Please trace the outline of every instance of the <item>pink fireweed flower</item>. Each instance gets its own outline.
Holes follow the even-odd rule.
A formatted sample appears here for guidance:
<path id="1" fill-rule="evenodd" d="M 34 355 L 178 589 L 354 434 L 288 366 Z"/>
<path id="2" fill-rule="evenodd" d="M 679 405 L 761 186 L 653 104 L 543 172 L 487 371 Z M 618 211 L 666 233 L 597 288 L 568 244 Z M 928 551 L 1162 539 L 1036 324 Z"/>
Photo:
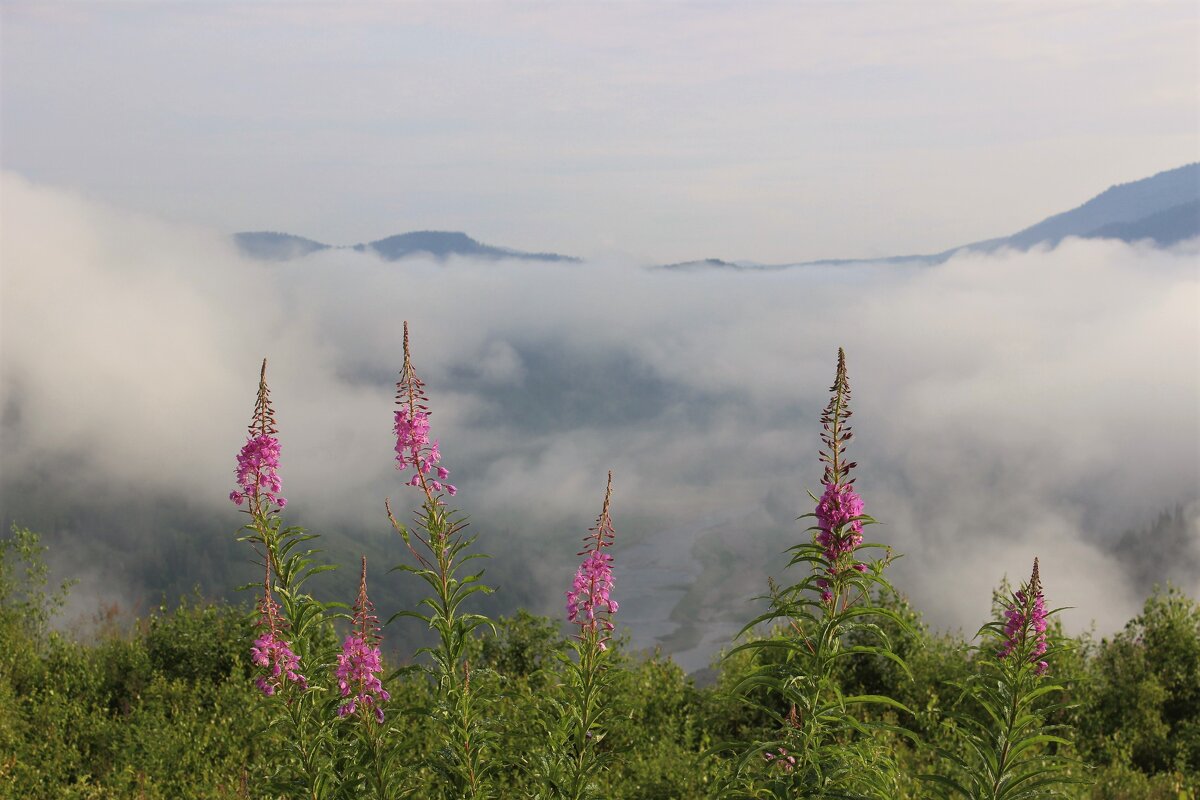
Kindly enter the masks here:
<path id="1" fill-rule="evenodd" d="M 413 473 L 406 485 L 422 487 L 431 492 L 444 491 L 453 496 L 458 491 L 455 486 L 446 482 L 450 475 L 449 470 L 439 465 L 441 455 L 438 440 L 430 440 L 429 412 L 423 388 L 424 384 L 417 376 L 411 364 L 408 335 L 408 325 L 405 321 L 403 331 L 404 362 L 397 387 L 396 404 L 401 407 L 394 412 L 394 423 L 393 428 L 396 438 L 395 446 L 397 469 L 402 470 L 413 469 Z M 437 477 L 429 476 L 432 471 Z"/>
<path id="2" fill-rule="evenodd" d="M 767 751 L 763 753 L 764 759 L 768 764 L 775 766 L 786 772 L 792 772 L 797 764 L 795 756 L 790 754 L 786 748 L 778 748 L 778 754 Z"/>
<path id="3" fill-rule="evenodd" d="M 613 582 L 611 565 L 612 557 L 602 552 L 594 552 L 589 554 L 576 572 L 572 590 L 567 592 L 568 602 L 567 607 L 568 621 L 580 624 L 588 624 L 595 621 L 597 609 L 615 614 L 619 606 L 611 597 Z M 604 622 L 608 629 L 612 629 L 611 623 Z"/>
<path id="4" fill-rule="evenodd" d="M 825 466 L 822 482 L 825 488 L 815 510 L 817 532 L 814 541 L 823 548 L 823 555 L 830 565 L 829 575 L 836 576 L 848 568 L 865 573 L 867 566 L 854 561 L 853 554 L 863 541 L 861 517 L 864 513 L 864 503 L 853 487 L 854 479 L 848 473 L 858 464 L 843 458 L 847 443 L 853 435 L 847 422 L 852 414 L 849 408 L 850 388 L 846 372 L 844 351 L 839 347 L 835 382 L 830 389 L 832 396 L 821 417 L 822 426 L 820 460 Z"/>
<path id="5" fill-rule="evenodd" d="M 259 616 L 258 627 L 264 630 L 251 647 L 251 662 L 266 672 L 255 679 L 256 686 L 267 696 L 271 696 L 291 682 L 297 685 L 302 691 L 308 688 L 307 680 L 300 672 L 300 661 L 284 637 L 287 625 L 270 591 L 270 565 L 268 560 L 263 595 L 258 604 Z"/>
<path id="6" fill-rule="evenodd" d="M 365 640 L 356 635 L 350 635 L 344 641 L 335 672 L 341 694 L 346 699 L 338 708 L 338 716 L 343 717 L 355 714 L 360 708 L 364 710 L 374 708 L 373 714 L 378 723 L 384 723 L 384 711 L 377 703 L 389 700 L 391 695 L 383 688 L 379 675 L 383 669 L 380 649 L 369 645 Z"/>
<path id="7" fill-rule="evenodd" d="M 379 704 L 390 699 L 390 694 L 383 688 L 380 676 L 383 670 L 381 651 L 379 647 L 378 619 L 373 615 L 373 605 L 366 596 L 366 561 L 365 556 L 362 560 L 362 570 L 359 595 L 354 608 L 354 628 L 344 641 L 341 652 L 338 656 L 335 674 L 341 696 L 346 699 L 339 705 L 338 712 L 339 717 L 351 716 L 361 709 L 365 715 L 372 709 L 374 718 L 382 725 L 385 715 Z"/>
<path id="8" fill-rule="evenodd" d="M 862 530 L 862 521 L 856 518 L 864 514 L 864 502 L 851 485 L 828 484 L 815 510 L 818 526 L 822 531 L 832 533 L 848 525 L 851 532 L 860 535 Z"/>
<path id="9" fill-rule="evenodd" d="M 293 653 L 288 643 L 268 631 L 256 639 L 251 650 L 251 657 L 254 664 L 266 670 L 266 674 L 255 678 L 255 685 L 267 696 L 271 696 L 288 681 L 294 682 L 303 690 L 307 689 L 307 679 L 299 672 L 300 666 L 298 656 Z"/>
<path id="10" fill-rule="evenodd" d="M 252 420 L 248 427 L 249 437 L 237 456 L 236 480 L 238 488 L 229 494 L 231 501 L 240 506 L 248 500 L 251 513 L 262 513 L 264 502 L 267 508 L 274 506 L 281 510 L 286 506 L 286 499 L 279 495 L 282 488 L 278 473 L 280 450 L 274 414 L 265 378 L 266 362 L 264 358 L 262 365 L 256 404 Z"/>
<path id="11" fill-rule="evenodd" d="M 1030 583 L 1013 593 L 1013 600 L 1005 610 L 1004 642 L 997 655 L 1002 660 L 1027 643 L 1032 642 L 1028 660 L 1036 665 L 1035 672 L 1039 675 L 1046 674 L 1048 663 L 1039 659 L 1048 649 L 1046 638 L 1047 620 L 1040 579 L 1038 561 L 1035 557 Z"/>
<path id="12" fill-rule="evenodd" d="M 826 559 L 832 563 L 837 563 L 842 557 L 853 553 L 856 548 L 862 544 L 862 522 L 858 519 L 864 512 L 864 503 L 851 485 L 828 484 L 815 510 L 819 531 L 816 538 L 818 543 L 823 547 Z"/>
<path id="13" fill-rule="evenodd" d="M 237 456 L 237 467 L 236 476 L 239 489 L 231 492 L 230 499 L 239 506 L 247 499 L 252 499 L 257 493 L 269 505 L 274 505 L 282 510 L 286 505 L 286 499 L 280 496 L 281 482 L 278 473 L 280 446 L 278 439 L 271 435 L 251 436 Z"/>
<path id="14" fill-rule="evenodd" d="M 833 600 L 833 595 L 830 589 L 830 583 L 828 579 L 822 577 L 816 579 L 817 588 L 820 589 L 820 595 L 821 601 L 827 605 L 831 604 Z"/>
<path id="15" fill-rule="evenodd" d="M 612 557 L 604 552 L 604 548 L 611 546 L 615 533 L 609 512 L 612 489 L 612 474 L 610 470 L 602 511 L 590 533 L 584 540 L 586 547 L 579 555 L 586 556 L 576 573 L 571 590 L 566 592 L 567 602 L 566 608 L 568 621 L 581 626 L 580 639 L 597 637 L 600 650 L 606 649 L 607 636 L 614 628 L 610 616 L 618 612 L 618 603 L 610 598 L 613 587 Z"/>

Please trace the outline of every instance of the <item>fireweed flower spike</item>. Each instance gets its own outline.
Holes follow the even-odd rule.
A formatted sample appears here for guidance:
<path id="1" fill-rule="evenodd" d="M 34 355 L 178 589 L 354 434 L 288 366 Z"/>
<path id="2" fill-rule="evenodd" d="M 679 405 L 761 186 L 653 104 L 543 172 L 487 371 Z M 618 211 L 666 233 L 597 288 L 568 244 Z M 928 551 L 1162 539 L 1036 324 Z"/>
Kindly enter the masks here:
<path id="1" fill-rule="evenodd" d="M 615 533 L 609 513 L 612 490 L 612 474 L 610 470 L 601 514 L 588 536 L 584 538 L 585 550 L 578 554 L 587 556 L 576 572 L 571 591 L 567 591 L 567 620 L 581 626 L 580 639 L 596 639 L 600 650 L 606 649 L 607 636 L 614 628 L 610 617 L 618 611 L 618 605 L 611 597 L 613 582 L 611 563 L 613 558 L 603 551 L 605 547 L 611 547 Z M 597 617 L 597 611 L 604 616 Z"/>
<path id="2" fill-rule="evenodd" d="M 284 526 L 279 512 L 285 507 L 278 470 L 280 451 L 275 417 L 266 380 L 266 359 L 262 360 L 257 395 L 246 442 L 237 456 L 237 488 L 229 497 L 249 518 L 237 539 L 252 544 L 266 571 L 251 659 L 255 667 L 255 685 L 266 695 L 282 695 L 287 702 L 268 704 L 272 726 L 279 725 L 296 756 L 268 780 L 270 796 L 298 796 L 299 785 L 309 787 L 304 796 L 318 798 L 332 771 L 331 740 L 321 732 L 326 725 L 322 715 L 325 693 L 309 691 L 309 682 L 301 671 L 301 657 L 307 670 L 327 661 L 323 635 L 327 622 L 325 605 L 302 590 L 303 583 L 314 574 L 334 568 L 330 565 L 316 565 L 313 555 L 320 551 L 296 546 L 317 537 L 295 526 Z"/>
<path id="3" fill-rule="evenodd" d="M 865 573 L 866 565 L 855 561 L 853 554 L 863 541 L 862 532 L 863 501 L 853 487 L 854 479 L 848 473 L 858 464 L 844 459 L 846 444 L 853 436 L 847 420 L 852 416 L 849 406 L 851 392 L 846 372 L 844 351 L 839 347 L 835 382 L 830 388 L 832 396 L 821 417 L 822 426 L 820 460 L 825 466 L 822 482 L 825 488 L 815 510 L 818 530 L 814 539 L 823 549 L 823 555 L 829 564 L 828 573 L 833 578 L 849 568 Z M 821 597 L 827 602 L 833 600 L 826 580 Z"/>
<path id="4" fill-rule="evenodd" d="M 951 747 L 938 749 L 943 761 L 937 774 L 918 776 L 941 789 L 943 798 L 951 791 L 970 800 L 1023 800 L 1027 798 L 1078 796 L 1061 788 L 1068 785 L 1090 783 L 1086 767 L 1070 753 L 1072 728 L 1061 722 L 1063 711 L 1073 706 L 1064 695 L 1066 687 L 1046 678 L 1049 658 L 1067 649 L 1061 641 L 1048 641 L 1047 623 L 1051 613 L 1045 609 L 1038 559 L 1034 559 L 1031 578 L 1004 601 L 1001 618 L 990 621 L 980 629 L 981 644 L 974 648 L 976 673 L 954 686 L 974 702 L 947 711 Z"/>
<path id="5" fill-rule="evenodd" d="M 908 668 L 892 647 L 897 638 L 912 636 L 911 625 L 884 602 L 893 592 L 884 572 L 893 557 L 886 545 L 864 543 L 863 528 L 874 520 L 867 516 L 850 474 L 856 465 L 846 457 L 851 415 L 845 352 L 839 348 L 831 396 L 821 415 L 819 460 L 823 467 L 821 496 L 811 495 L 815 508 L 803 517 L 815 518 L 803 539 L 788 549 L 787 568 L 802 568 L 804 576 L 787 586 L 768 579 L 768 609 L 745 625 L 738 636 L 754 636 L 726 653 L 726 658 L 748 653 L 755 664 L 732 689 L 751 707 L 776 723 L 749 741 L 727 746 L 742 751 L 717 796 L 789 798 L 798 797 L 896 797 L 891 748 L 885 742 L 896 730 L 881 713 L 860 710 L 874 706 L 890 713 L 908 710 L 896 700 L 880 694 L 847 694 L 844 679 L 848 665 L 859 660 L 888 661 L 907 674 Z M 883 550 L 882 557 L 870 557 L 870 550 Z M 774 629 L 763 636 L 764 624 Z M 891 732 L 876 737 L 874 730 Z"/>
<path id="6" fill-rule="evenodd" d="M 279 495 L 281 483 L 278 473 L 280 451 L 275 418 L 265 377 L 267 361 L 263 359 L 256 403 L 252 420 L 248 427 L 249 438 L 237 456 L 236 479 L 239 488 L 230 494 L 231 501 L 238 505 L 248 502 L 250 514 L 257 516 L 268 513 L 272 507 L 282 510 L 286 505 L 286 499 Z"/>
<path id="7" fill-rule="evenodd" d="M 366 558 L 363 556 L 359 593 L 354 609 L 353 631 L 346 638 L 338 658 L 335 674 L 341 696 L 346 699 L 339 705 L 338 714 L 341 718 L 352 715 L 361 709 L 365 715 L 372 707 L 375 719 L 382 724 L 384 720 L 384 713 L 379 704 L 390 699 L 390 695 L 383 687 L 379 676 L 383 669 L 379 643 L 378 620 L 373 614 L 374 608 L 366 594 Z"/>
<path id="8" fill-rule="evenodd" d="M 283 636 L 287 628 L 287 623 L 282 617 L 280 610 L 271 593 L 271 570 L 268 558 L 264 583 L 264 591 L 258 605 L 259 617 L 257 625 L 262 632 L 251 648 L 251 662 L 265 670 L 265 674 L 258 676 L 254 682 L 264 695 L 271 696 L 291 682 L 297 684 L 302 691 L 308 688 L 307 680 L 300 672 L 299 659 Z"/>
<path id="9" fill-rule="evenodd" d="M 422 487 L 428 494 L 445 491 L 452 496 L 458 491 L 455 486 L 445 482 L 450 474 L 449 470 L 439 465 L 440 457 L 439 441 L 435 440 L 430 441 L 430 415 L 423 389 L 424 384 L 417 376 L 411 364 L 409 347 L 408 324 L 404 322 L 403 333 L 404 362 L 397 387 L 396 404 L 400 408 L 394 412 L 394 430 L 397 441 L 395 449 L 397 469 L 402 470 L 412 468 L 414 472 L 407 485 Z"/>
<path id="10" fill-rule="evenodd" d="M 484 556 L 467 552 L 476 537 L 463 535 L 467 520 L 445 504 L 444 495 L 455 495 L 456 488 L 447 482 L 450 472 L 440 464 L 439 442 L 430 438 L 429 412 L 423 386 L 412 365 L 407 323 L 404 324 L 404 361 L 398 381 L 394 417 L 396 464 L 400 470 L 413 470 L 405 483 L 420 488 L 424 497 L 420 511 L 414 511 L 415 525 L 411 527 L 398 522 L 387 499 L 384 504 L 390 522 L 417 563 L 396 567 L 419 577 L 433 592 L 420 601 L 424 611 L 405 612 L 425 621 L 438 635 L 438 644 L 428 649 L 433 663 L 424 670 L 431 680 L 435 709 L 431 714 L 438 772 L 445 789 L 444 796 L 474 800 L 493 796 L 492 779 L 496 755 L 494 728 L 484 713 L 490 683 L 469 690 L 465 668 L 466 648 L 476 627 L 491 624 L 485 615 L 460 611 L 462 604 L 477 592 L 488 593 L 492 589 L 481 581 L 482 570 L 466 576 L 459 571 L 467 561 Z"/>
<path id="11" fill-rule="evenodd" d="M 611 597 L 613 587 L 612 558 L 605 550 L 612 545 L 615 533 L 610 514 L 612 494 L 612 474 L 610 470 L 600 515 L 583 540 L 586 547 L 578 554 L 585 558 L 577 570 L 570 590 L 566 592 L 566 612 L 568 621 L 579 626 L 579 633 L 569 642 L 576 658 L 567 658 L 563 702 L 557 704 L 556 723 L 547 729 L 555 751 L 553 766 L 542 777 L 550 796 L 579 800 L 596 796 L 595 784 L 608 767 L 613 755 L 602 743 L 607 733 L 606 717 L 613 710 L 609 693 L 611 679 L 608 644 L 613 628 L 612 618 L 619 606 Z"/>
<path id="12" fill-rule="evenodd" d="M 1039 659 L 1048 649 L 1046 638 L 1047 618 L 1040 578 L 1038 558 L 1035 558 L 1029 583 L 1014 593 L 1012 601 L 1005 611 L 1004 642 L 997 654 L 1000 659 L 1004 659 L 1027 643 L 1033 643 L 1028 657 L 1030 662 L 1036 664 L 1036 674 L 1044 675 L 1048 668 L 1048 663 Z"/>

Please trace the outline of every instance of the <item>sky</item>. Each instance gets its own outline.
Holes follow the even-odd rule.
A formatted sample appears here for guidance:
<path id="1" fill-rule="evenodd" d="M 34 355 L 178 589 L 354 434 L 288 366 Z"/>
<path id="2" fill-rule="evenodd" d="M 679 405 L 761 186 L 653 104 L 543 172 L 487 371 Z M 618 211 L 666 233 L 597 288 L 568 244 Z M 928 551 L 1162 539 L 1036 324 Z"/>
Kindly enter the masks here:
<path id="1" fill-rule="evenodd" d="M 774 263 L 826 257 L 872 257 L 927 252 L 1010 233 L 1088 199 L 1106 188 L 1199 159 L 1200 8 L 1194 3 L 923 3 L 582 3 L 72 2 L 5 0 L 0 5 L 0 167 L 36 183 L 57 186 L 99 202 L 218 232 L 279 229 L 333 244 L 353 244 L 411 230 L 462 230 L 487 243 L 527 250 L 664 262 L 713 257 Z"/>

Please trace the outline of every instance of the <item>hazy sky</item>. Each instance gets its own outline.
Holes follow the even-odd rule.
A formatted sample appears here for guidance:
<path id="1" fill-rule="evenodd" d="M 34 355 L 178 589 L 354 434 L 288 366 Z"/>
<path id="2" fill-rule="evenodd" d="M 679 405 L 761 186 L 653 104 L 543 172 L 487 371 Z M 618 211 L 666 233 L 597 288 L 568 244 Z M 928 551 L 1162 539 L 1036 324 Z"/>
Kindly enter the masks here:
<path id="1" fill-rule="evenodd" d="M 1083 201 L 1107 187 L 1198 159 L 1198 8 L 1195 2 L 1169 3 L 570 3 L 26 2 L 3 0 L 0 165 L 34 181 L 82 191 L 95 200 L 225 232 L 250 229 L 281 229 L 341 245 L 415 229 L 459 229 L 494 244 L 583 255 L 622 253 L 659 261 L 718 256 L 771 261 L 926 252 L 1011 232 Z"/>

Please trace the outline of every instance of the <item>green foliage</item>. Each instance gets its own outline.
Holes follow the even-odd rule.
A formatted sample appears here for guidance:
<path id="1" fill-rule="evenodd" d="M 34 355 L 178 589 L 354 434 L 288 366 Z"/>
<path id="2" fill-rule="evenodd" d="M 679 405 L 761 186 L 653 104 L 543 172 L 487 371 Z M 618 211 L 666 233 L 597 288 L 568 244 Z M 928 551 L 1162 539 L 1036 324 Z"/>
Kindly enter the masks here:
<path id="1" fill-rule="evenodd" d="M 947 713 L 953 745 L 936 749 L 942 761 L 937 772 L 920 776 L 946 796 L 957 796 L 969 800 L 1024 800 L 1063 795 L 1072 784 L 1086 783 L 1080 764 L 1065 754 L 1071 745 L 1069 726 L 1050 721 L 1071 707 L 1063 701 L 1064 687 L 1049 680 L 1050 664 L 1057 665 L 1067 647 L 1048 625 L 1055 612 L 1044 609 L 1038 562 L 1035 557 L 1030 581 L 1017 591 L 994 599 L 999 618 L 984 625 L 977 636 L 981 643 L 973 649 L 975 673 L 954 685 L 961 690 L 959 702 Z"/>
<path id="2" fill-rule="evenodd" d="M 65 641 L 26 651 L 20 688 L 7 676 L 0 677 L 0 798 L 223 798 L 272 796 L 261 781 L 286 747 L 281 730 L 269 727 L 269 706 L 246 677 L 249 640 L 233 621 L 246 619 L 245 609 L 189 603 L 90 645 Z M 723 661 L 715 685 L 699 688 L 667 657 L 629 654 L 619 640 L 614 642 L 609 695 L 613 709 L 604 744 L 619 755 L 598 787 L 611 800 L 681 800 L 711 796 L 731 763 L 705 754 L 715 742 L 768 732 L 772 719 L 746 711 L 726 691 L 751 671 L 752 654 L 745 651 Z M 473 666 L 472 685 L 487 683 L 496 698 L 487 710 L 507 762 L 494 775 L 498 797 L 532 797 L 538 784 L 519 764 L 547 745 L 529 722 L 546 711 L 545 698 L 564 678 L 555 654 L 568 645 L 555 622 L 521 612 L 471 640 L 467 650 Z M 1071 712 L 1084 753 L 1098 752 L 1108 759 L 1089 775 L 1095 783 L 1066 795 L 1081 800 L 1180 800 L 1194 796 L 1200 788 L 1195 768 L 1142 771 L 1112 742 L 1141 733 L 1142 716 L 1123 720 L 1120 728 L 1104 728 L 1113 709 L 1102 703 L 1082 702 Z M 911 623 L 917 638 L 906 658 L 914 680 L 900 679 L 901 699 L 916 712 L 911 727 L 929 742 L 945 731 L 945 711 L 960 694 L 948 684 L 971 667 L 964 642 Z M 412 771 L 407 785 L 412 797 L 435 797 L 441 780 L 429 769 L 412 768 L 433 755 L 434 730 L 421 712 L 432 699 L 432 688 L 418 673 L 391 680 L 387 736 Z M 930 791 L 905 777 L 932 769 L 924 753 L 906 738 L 880 731 L 876 741 L 896 754 L 898 799 L 927 800 Z M 151 645 L 150 630 L 200 633 L 215 628 L 214 646 L 196 646 L 185 674 L 173 672 L 160 643 Z M 1124 680 L 1121 662 L 1077 640 L 1092 692 Z M 865 659 L 837 676 L 847 694 L 888 686 L 887 671 L 868 671 Z M 205 652 L 215 661 L 204 667 Z"/>
<path id="3" fill-rule="evenodd" d="M 47 594 L 48 568 L 43 557 L 48 547 L 42 545 L 38 534 L 12 523 L 9 537 L 0 541 L 0 625 L 21 629 L 34 645 L 43 645 L 48 635 L 48 623 L 53 614 L 62 606 L 73 582 L 67 581 L 52 593 Z"/>
<path id="4" fill-rule="evenodd" d="M 1091 682 L 1084 698 L 1090 712 L 1079 719 L 1086 755 L 1100 764 L 1128 764 L 1145 774 L 1177 772 L 1193 776 L 1200 772 L 1200 604 L 1173 587 L 1149 596 L 1140 615 L 1129 622 L 1123 631 L 1095 647 Z"/>
<path id="5" fill-rule="evenodd" d="M 1065 795 L 1064 786 L 1082 780 L 1076 762 L 1061 755 L 1071 744 L 1063 727 L 1047 723 L 1047 718 L 1065 706 L 1055 698 L 1063 693 L 1063 686 L 1044 680 L 1035 674 L 1033 665 L 1019 658 L 995 659 L 994 652 L 997 643 L 994 638 L 976 650 L 977 673 L 957 685 L 961 692 L 960 703 L 947 714 L 959 747 L 939 750 L 945 761 L 944 771 L 924 776 L 949 795 L 978 800 L 1020 800 Z M 1052 660 L 1058 649 L 1052 648 L 1044 655 Z"/>
<path id="6" fill-rule="evenodd" d="M 492 628 L 492 635 L 473 640 L 475 655 L 470 658 L 475 663 L 510 679 L 525 680 L 533 690 L 543 689 L 553 680 L 558 663 L 557 658 L 567 647 L 557 624 L 547 618 L 535 616 L 522 609 L 514 616 L 497 620 Z"/>
<path id="7" fill-rule="evenodd" d="M 481 581 L 483 570 L 460 577 L 457 571 L 467 562 L 482 556 L 468 552 L 475 538 L 462 535 L 466 522 L 455 515 L 427 490 L 423 513 L 418 516 L 418 530 L 413 531 L 396 520 L 389 507 L 390 520 L 418 564 L 399 564 L 395 569 L 416 575 L 429 586 L 430 595 L 420 601 L 425 611 L 402 611 L 392 617 L 410 616 L 421 620 L 438 634 L 438 645 L 417 651 L 429 655 L 433 666 L 424 668 L 434 690 L 428 710 L 441 744 L 430 766 L 443 778 L 442 792 L 449 798 L 484 798 L 492 796 L 491 774 L 495 768 L 491 760 L 495 737 L 487 723 L 485 707 L 491 682 L 482 682 L 476 668 L 472 690 L 472 668 L 466 658 L 469 643 L 477 628 L 491 625 L 486 616 L 460 611 L 462 604 L 474 594 L 492 590 Z"/>
<path id="8" fill-rule="evenodd" d="M 296 526 L 284 526 L 278 513 L 257 497 L 257 488 L 250 502 L 249 519 L 239 540 L 251 543 L 263 561 L 265 573 L 259 610 L 261 618 L 265 605 L 278 595 L 288 642 L 300 661 L 301 669 L 314 676 L 328 676 L 333 670 L 336 642 L 329 611 L 333 604 L 322 603 L 303 590 L 304 584 L 315 575 L 336 568 L 316 561 L 320 551 L 306 545 L 319 537 Z M 274 702 L 266 706 L 270 713 L 268 726 L 279 733 L 281 745 L 270 769 L 263 772 L 268 790 L 290 797 L 306 796 L 315 800 L 334 794 L 348 778 L 352 786 L 357 774 L 336 767 L 336 741 L 333 728 L 326 723 L 333 716 L 336 697 L 319 685 L 305 691 L 285 679 Z"/>
<path id="9" fill-rule="evenodd" d="M 198 596 L 190 601 L 185 597 L 175 612 L 169 613 L 164 605 L 148 619 L 144 632 L 145 647 L 151 668 L 168 678 L 195 683 L 215 684 L 231 677 L 245 678 L 248 674 L 245 643 L 252 638 L 253 626 L 244 611 L 228 605 L 204 604 Z"/>
<path id="10" fill-rule="evenodd" d="M 894 654 L 905 664 L 905 669 L 892 659 L 879 656 L 868 656 L 845 661 L 840 667 L 838 676 L 843 694 L 853 695 L 879 695 L 893 698 L 910 710 L 905 723 L 921 742 L 935 742 L 944 731 L 943 722 L 947 709 L 957 701 L 960 691 L 956 688 L 972 674 L 973 667 L 966 646 L 957 637 L 931 631 L 905 598 L 890 588 L 882 588 L 875 594 L 874 605 L 889 612 L 877 622 L 892 644 Z M 863 644 L 861 634 L 853 632 L 846 638 L 850 644 Z"/>
<path id="11" fill-rule="evenodd" d="M 719 714 L 717 694 L 713 689 L 698 690 L 694 683 L 673 661 L 657 652 L 641 657 L 631 657 L 618 648 L 614 649 L 608 701 L 613 713 L 608 718 L 606 744 L 621 756 L 612 762 L 601 786 L 604 798 L 663 800 L 704 797 L 711 793 L 727 774 L 727 764 L 707 755 L 715 741 L 706 726 Z"/>
<path id="12" fill-rule="evenodd" d="M 906 619 L 890 607 L 873 605 L 870 598 L 892 592 L 882 574 L 890 555 L 872 562 L 866 572 L 847 571 L 837 581 L 826 580 L 832 569 L 818 545 L 807 543 L 794 547 L 791 564 L 815 567 L 797 584 L 781 589 L 772 585 L 771 610 L 751 622 L 743 632 L 765 622 L 777 625 L 770 635 L 734 647 L 729 657 L 750 653 L 749 668 L 731 690 L 758 714 L 751 724 L 766 725 L 737 756 L 736 777 L 725 785 L 725 795 L 753 797 L 895 797 L 896 790 L 895 764 L 881 741 L 890 733 L 904 733 L 890 717 L 872 709 L 885 709 L 910 715 L 905 705 L 885 694 L 845 692 L 842 688 L 855 686 L 845 676 L 857 661 L 866 661 L 882 676 L 881 661 L 908 677 L 909 668 L 893 648 L 889 628 L 905 637 L 911 633 Z M 832 590 L 822 597 L 826 585 Z"/>
<path id="13" fill-rule="evenodd" d="M 769 719 L 767 732 L 739 745 L 733 776 L 722 786 L 723 795 L 745 797 L 895 797 L 898 788 L 895 761 L 880 738 L 907 732 L 875 711 L 912 713 L 891 695 L 870 693 L 845 694 L 841 675 L 856 661 L 867 660 L 877 668 L 881 660 L 909 675 L 909 669 L 893 645 L 893 634 L 911 635 L 907 619 L 893 609 L 874 603 L 876 598 L 893 592 L 883 572 L 893 559 L 890 547 L 862 543 L 862 527 L 875 521 L 865 514 L 849 473 L 855 465 L 844 456 L 850 438 L 850 390 L 843 351 L 839 349 L 836 375 L 829 402 L 821 418 L 825 492 L 816 505 L 816 524 L 808 529 L 811 539 L 792 546 L 789 566 L 807 570 L 797 583 L 781 588 L 769 579 L 769 609 L 742 629 L 743 636 L 762 624 L 775 626 L 770 635 L 754 638 L 734 648 L 730 654 L 753 653 L 751 669 L 732 690 Z M 870 552 L 882 553 L 875 559 L 865 557 Z"/>
<path id="14" fill-rule="evenodd" d="M 261 731 L 265 723 L 241 659 L 247 648 L 245 611 L 231 606 L 181 603 L 174 611 L 163 610 L 126 632 L 111 630 L 93 646 L 75 643 L 53 634 L 42 637 L 39 626 L 11 624 L 38 602 L 45 622 L 59 597 L 38 594 L 45 574 L 36 535 L 27 533 L 0 545 L 0 573 L 12 577 L 14 556 L 30 567 L 6 586 L 0 616 L 4 620 L 0 678 L 0 798 L 227 798 L 263 795 L 242 790 L 243 778 L 276 756 L 279 742 Z M 180 641 L 173 646 L 169 640 L 176 633 Z"/>
<path id="15" fill-rule="evenodd" d="M 611 585 L 610 557 L 603 553 L 615 536 L 610 515 L 613 474 L 609 472 L 603 507 L 595 525 L 584 539 L 584 564 L 579 568 L 573 590 L 568 593 L 569 622 L 579 625 L 578 632 L 570 638 L 570 654 L 557 652 L 565 678 L 546 701 L 550 714 L 543 714 L 539 722 L 549 744 L 532 762 L 532 771 L 540 781 L 539 796 L 577 800 L 599 797 L 599 787 L 616 755 L 606 740 L 609 721 L 613 714 L 611 691 L 612 676 L 611 615 L 617 608 L 605 594 Z"/>

